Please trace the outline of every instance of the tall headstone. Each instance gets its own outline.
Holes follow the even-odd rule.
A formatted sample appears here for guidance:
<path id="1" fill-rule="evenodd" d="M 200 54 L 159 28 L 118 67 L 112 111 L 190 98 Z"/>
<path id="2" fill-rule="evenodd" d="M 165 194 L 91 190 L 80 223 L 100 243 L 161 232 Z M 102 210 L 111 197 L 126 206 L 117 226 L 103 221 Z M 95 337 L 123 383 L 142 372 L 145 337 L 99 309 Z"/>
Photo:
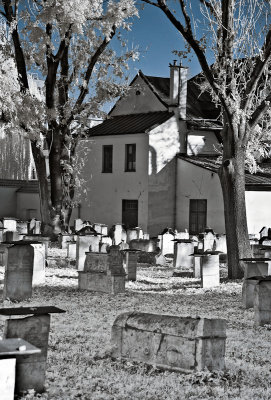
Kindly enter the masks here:
<path id="1" fill-rule="evenodd" d="M 4 292 L 4 299 L 8 299 L 12 301 L 20 301 L 25 300 L 32 297 L 32 281 L 33 275 L 34 255 L 34 251 L 33 247 L 29 244 L 17 244 L 7 248 L 7 263 L 5 267 Z"/>
<path id="2" fill-rule="evenodd" d="M 44 284 L 45 282 L 45 264 L 46 252 L 45 243 L 31 243 L 31 245 L 34 249 L 34 256 L 33 273 L 32 284 L 35 285 Z"/>
<path id="3" fill-rule="evenodd" d="M 172 229 L 168 228 L 167 228 L 159 235 L 158 236 L 159 241 L 160 239 L 159 246 L 161 249 L 163 255 L 170 255 L 174 254 L 174 243 L 175 235 Z"/>
<path id="4" fill-rule="evenodd" d="M 126 250 L 124 251 L 125 257 L 125 267 L 126 277 L 128 281 L 136 281 L 137 273 L 137 265 L 138 251 L 136 250 Z"/>
<path id="5" fill-rule="evenodd" d="M 0 355 L 0 388 L 1 398 L 4 400 L 14 400 L 15 382 L 15 374 L 16 358 L 1 359 L 1 353 Z"/>
<path id="6" fill-rule="evenodd" d="M 174 269 L 179 270 L 185 270 L 183 271 L 192 270 L 193 268 L 193 259 L 190 255 L 194 253 L 194 245 L 192 241 L 188 239 L 178 239 L 173 242 L 174 244 L 174 256 L 173 265 Z"/>
<path id="7" fill-rule="evenodd" d="M 134 312 L 130 312 L 119 315 L 116 319 L 112 327 L 111 336 L 112 354 L 113 358 L 121 358 L 127 360 L 133 360 L 172 371 L 179 371 L 183 372 L 200 371 L 206 368 L 210 370 L 223 370 L 225 366 L 225 361 L 226 321 L 221 319 L 194 318 L 190 317 L 182 317 Z"/>
<path id="8" fill-rule="evenodd" d="M 219 264 L 219 254 L 211 253 L 203 254 L 201 258 L 201 284 L 203 288 L 208 288 L 218 286 L 220 285 Z"/>
<path id="9" fill-rule="evenodd" d="M 215 236 L 214 232 L 210 229 L 205 231 L 203 239 L 204 247 L 204 252 L 209 251 L 213 251 L 214 249 L 214 245 L 216 236 Z"/>

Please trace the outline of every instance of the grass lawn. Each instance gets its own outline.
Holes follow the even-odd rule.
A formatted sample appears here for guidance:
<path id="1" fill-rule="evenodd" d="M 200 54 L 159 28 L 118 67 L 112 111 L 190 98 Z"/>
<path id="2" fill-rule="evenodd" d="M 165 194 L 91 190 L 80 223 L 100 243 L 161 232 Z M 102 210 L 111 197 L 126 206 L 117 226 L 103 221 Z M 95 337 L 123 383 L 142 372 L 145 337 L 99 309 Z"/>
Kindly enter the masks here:
<path id="1" fill-rule="evenodd" d="M 53 305 L 66 310 L 66 314 L 52 314 L 47 367 L 46 391 L 40 395 L 30 391 L 21 399 L 49 399 L 130 400 L 235 399 L 242 400 L 271 399 L 271 326 L 254 328 L 253 324 L 254 310 L 243 310 L 241 300 L 241 281 L 223 282 L 219 287 L 212 289 L 202 289 L 197 279 L 172 277 L 172 267 L 170 263 L 165 267 L 139 267 L 137 282 L 126 283 L 126 292 L 115 296 L 96 292 L 78 291 L 78 282 L 76 269 L 67 268 L 62 258 L 62 262 L 46 268 L 46 284 L 34 288 L 33 296 L 30 301 L 18 303 L 15 306 L 24 306 Z M 141 364 L 110 359 L 110 341 L 111 327 L 115 318 L 120 313 L 132 310 L 182 316 L 197 316 L 227 319 L 226 368 L 224 372 L 203 372 L 186 374 L 172 373 Z M 63 257 L 65 252 L 51 249 L 51 255 Z M 11 307 L 13 303 L 6 301 L 1 306 Z M 0 279 L 3 279 L 3 269 L 0 269 Z M 3 328 L 3 321 L 0 321 L 0 328 Z M 225 271 L 221 269 L 222 277 Z"/>

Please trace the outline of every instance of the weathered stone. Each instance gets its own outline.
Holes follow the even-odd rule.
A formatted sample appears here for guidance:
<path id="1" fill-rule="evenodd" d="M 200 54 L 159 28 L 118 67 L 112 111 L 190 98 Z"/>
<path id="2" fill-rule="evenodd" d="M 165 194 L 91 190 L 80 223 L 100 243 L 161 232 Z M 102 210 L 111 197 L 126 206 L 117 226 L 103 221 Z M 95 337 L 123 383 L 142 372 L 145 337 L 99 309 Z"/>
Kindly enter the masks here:
<path id="1" fill-rule="evenodd" d="M 0 387 L 1 399 L 6 400 L 13 400 L 14 398 L 15 384 L 15 372 L 16 358 L 11 358 L 7 359 L 0 359 Z M 1 358 L 1 353 L 0 356 Z"/>
<path id="2" fill-rule="evenodd" d="M 80 231 L 83 227 L 84 226 L 83 222 L 81 218 L 77 218 L 79 219 L 75 219 L 74 222 L 74 228 L 75 232 L 76 232 Z"/>
<path id="3" fill-rule="evenodd" d="M 79 275 L 79 289 L 84 290 L 97 291 L 115 294 L 125 291 L 125 277 L 126 275 L 123 266 L 123 257 L 119 250 L 118 246 L 111 246 L 109 254 L 99 253 L 87 253 L 84 271 L 78 271 Z"/>
<path id="4" fill-rule="evenodd" d="M 68 244 L 69 242 L 73 242 L 74 240 L 74 235 L 70 234 L 60 234 L 58 239 L 59 241 L 59 243 L 61 247 L 61 249 L 66 249 L 68 248 Z"/>
<path id="5" fill-rule="evenodd" d="M 5 231 L 11 231 L 15 232 L 17 229 L 17 219 L 15 218 L 4 217 L 3 219 L 2 217 L 3 227 Z"/>
<path id="6" fill-rule="evenodd" d="M 155 257 L 155 264 L 158 266 L 163 266 L 163 267 L 167 265 L 166 263 L 166 259 L 162 254 L 161 252 L 159 255 L 158 253 Z"/>
<path id="7" fill-rule="evenodd" d="M 157 250 L 157 240 L 155 239 L 148 239 L 150 240 L 144 239 L 134 239 L 130 241 L 129 245 L 130 249 L 138 250 L 148 252 L 156 252 Z"/>
<path id="8" fill-rule="evenodd" d="M 258 281 L 257 277 L 249 277 L 251 278 L 244 279 L 242 286 L 242 302 L 245 309 L 253 308 L 254 304 L 254 293 L 255 287 L 258 282 Z"/>
<path id="9" fill-rule="evenodd" d="M 35 222 L 34 232 L 33 233 L 37 235 L 40 235 L 41 233 L 41 221 L 37 220 Z"/>
<path id="10" fill-rule="evenodd" d="M 45 282 L 45 258 L 46 252 L 45 243 L 36 243 L 31 245 L 34 249 L 34 257 L 33 272 L 32 285 L 37 285 L 46 283 Z"/>
<path id="11" fill-rule="evenodd" d="M 160 235 L 158 235 L 158 239 L 160 240 L 159 245 L 163 255 L 174 254 L 174 241 L 175 237 L 173 231 L 170 229 Z"/>
<path id="12" fill-rule="evenodd" d="M 260 276 L 255 286 L 254 295 L 254 318 L 255 326 L 262 326 L 266 324 L 271 324 L 271 277 L 261 278 Z"/>
<path id="13" fill-rule="evenodd" d="M 222 253 L 227 253 L 227 246 L 226 239 L 226 235 L 218 235 L 215 237 L 214 250 L 217 251 L 218 251 Z"/>
<path id="14" fill-rule="evenodd" d="M 0 243 L 4 241 L 5 240 L 4 237 L 4 233 L 5 229 L 2 227 L 0 227 Z"/>
<path id="15" fill-rule="evenodd" d="M 17 221 L 17 223 L 16 228 L 18 233 L 21 234 L 28 234 L 28 225 L 27 221 Z"/>
<path id="16" fill-rule="evenodd" d="M 112 239 L 112 243 L 115 245 L 119 245 L 122 241 L 126 242 L 127 240 L 127 234 L 122 224 L 116 224 L 112 226 L 109 232 L 109 235 Z"/>
<path id="17" fill-rule="evenodd" d="M 50 315 L 46 314 L 47 315 L 30 316 L 22 318 L 14 318 L 6 320 L 4 336 L 6 338 L 21 338 L 25 340 L 40 349 L 41 349 L 41 353 L 21 357 L 17 359 L 17 364 L 16 369 L 21 379 L 16 384 L 16 392 L 20 392 L 28 390 L 32 388 L 38 392 L 44 391 L 45 376 L 48 345 L 48 341 L 50 326 Z"/>
<path id="18" fill-rule="evenodd" d="M 38 242 L 44 243 L 45 247 L 45 258 L 49 257 L 48 256 L 48 250 L 50 241 L 50 237 L 41 235 L 37 235 L 33 234 L 34 235 L 27 235 L 23 236 L 23 240 L 25 241 Z"/>
<path id="19" fill-rule="evenodd" d="M 13 231 L 5 231 L 4 234 L 4 240 L 7 242 L 11 242 L 20 240 L 20 237 L 18 233 Z"/>
<path id="20" fill-rule="evenodd" d="M 33 275 L 34 255 L 34 251 L 33 246 L 25 244 L 17 244 L 7 248 L 7 262 L 5 268 L 4 293 L 4 299 L 9 299 L 12 301 L 20 301 L 25 300 L 32 297 L 32 281 Z"/>
<path id="21" fill-rule="evenodd" d="M 207 368 L 210 370 L 217 370 L 224 369 L 225 344 L 226 334 L 226 321 L 221 319 L 213 319 L 171 316 L 131 312 L 119 315 L 114 322 L 111 333 L 112 355 L 115 358 L 119 358 L 142 362 L 164 369 L 184 372 L 199 371 Z"/>
<path id="22" fill-rule="evenodd" d="M 203 254 L 201 260 L 201 284 L 203 288 L 215 287 L 220 285 L 219 266 L 219 255 L 217 254 Z"/>
<path id="23" fill-rule="evenodd" d="M 244 278 L 246 279 L 255 276 L 264 276 L 268 275 L 268 263 L 263 260 L 259 259 L 260 260 L 255 259 L 255 261 L 245 261 L 245 265 Z"/>
<path id="24" fill-rule="evenodd" d="M 125 265 L 126 279 L 129 281 L 136 281 L 137 269 L 137 264 L 138 252 L 135 250 L 126 250 L 125 253 Z"/>
<path id="25" fill-rule="evenodd" d="M 150 235 L 148 233 L 144 232 L 143 235 L 143 239 L 148 240 L 150 239 Z"/>
<path id="26" fill-rule="evenodd" d="M 212 251 L 214 250 L 215 238 L 216 238 L 215 234 L 211 231 L 204 233 L 203 242 L 203 248 L 204 252 L 207 251 Z"/>
<path id="27" fill-rule="evenodd" d="M 190 240 L 182 239 L 178 239 L 180 240 L 175 240 L 174 249 L 174 254 L 173 265 L 174 269 L 179 270 L 192 270 L 193 266 L 193 259 L 191 255 L 194 251 L 194 245 L 192 241 Z"/>
<path id="28" fill-rule="evenodd" d="M 189 233 L 186 229 L 184 232 L 176 232 L 175 234 L 175 238 L 178 239 L 184 239 L 188 240 L 189 238 Z"/>
<path id="29" fill-rule="evenodd" d="M 202 255 L 194 254 L 193 259 L 193 277 L 199 279 L 201 278 L 202 264 Z"/>
<path id="30" fill-rule="evenodd" d="M 71 259 L 76 259 L 76 242 L 74 241 L 70 242 L 68 242 L 67 245 L 67 257 Z"/>
<path id="31" fill-rule="evenodd" d="M 91 251 L 95 252 L 99 252 L 99 237 L 94 235 L 87 235 L 83 236 L 79 235 L 78 236 L 76 244 L 76 266 L 79 271 L 82 271 L 84 268 L 84 264 L 86 256 L 86 254 L 85 253 L 89 251 L 91 245 Z"/>

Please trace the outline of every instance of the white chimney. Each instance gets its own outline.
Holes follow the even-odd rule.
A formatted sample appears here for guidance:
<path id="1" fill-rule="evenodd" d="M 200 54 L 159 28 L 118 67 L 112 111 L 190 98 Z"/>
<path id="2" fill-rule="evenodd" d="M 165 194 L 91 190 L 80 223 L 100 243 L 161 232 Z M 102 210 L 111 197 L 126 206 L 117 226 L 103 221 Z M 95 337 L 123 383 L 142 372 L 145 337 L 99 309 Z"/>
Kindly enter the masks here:
<path id="1" fill-rule="evenodd" d="M 187 91 L 187 74 L 188 68 L 181 65 L 177 65 L 175 59 L 173 65 L 169 63 L 170 71 L 170 110 L 175 112 L 181 120 L 186 120 L 186 113 Z"/>

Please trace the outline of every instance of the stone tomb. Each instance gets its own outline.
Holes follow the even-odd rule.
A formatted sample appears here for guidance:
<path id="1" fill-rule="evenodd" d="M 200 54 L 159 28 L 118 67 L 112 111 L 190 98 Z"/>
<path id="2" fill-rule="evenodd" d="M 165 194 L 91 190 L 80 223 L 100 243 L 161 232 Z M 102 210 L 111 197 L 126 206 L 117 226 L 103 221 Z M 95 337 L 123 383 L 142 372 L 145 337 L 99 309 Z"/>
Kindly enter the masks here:
<path id="1" fill-rule="evenodd" d="M 113 294 L 121 293 L 125 291 L 125 279 L 126 275 L 123 266 L 123 258 L 117 246 L 111 246 L 109 254 L 101 253 L 96 253 L 90 252 L 86 253 L 86 258 L 84 267 L 84 271 L 78 271 L 79 275 L 79 290 L 85 290 L 103 292 Z"/>
<path id="2" fill-rule="evenodd" d="M 50 313 L 62 313 L 66 311 L 50 306 L 48 307 L 30 307 L 4 308 L 0 309 L 0 315 L 7 317 L 5 323 L 4 338 L 21 338 L 35 346 L 42 351 L 37 354 L 33 354 L 22 357 L 17 360 L 17 372 L 20 376 L 20 380 L 16 390 L 19 392 L 32 388 L 38 392 L 42 392 L 44 389 L 48 343 L 50 327 Z"/>
<path id="3" fill-rule="evenodd" d="M 192 270 L 193 266 L 193 260 L 190 254 L 194 252 L 194 246 L 193 241 L 184 239 L 175 239 L 173 243 L 174 243 L 174 254 L 173 265 L 174 269 L 178 270 L 179 271 L 188 271 Z"/>
<path id="4" fill-rule="evenodd" d="M 74 235 L 70 234 L 63 234 L 61 232 L 58 238 L 59 243 L 61 247 L 61 249 L 66 249 L 68 248 L 68 244 L 69 242 L 73 242 L 74 240 Z"/>
<path id="5" fill-rule="evenodd" d="M 253 308 L 254 304 L 254 293 L 255 287 L 258 282 L 258 277 L 249 277 L 251 278 L 244 279 L 242 286 L 242 302 L 245 309 Z"/>
<path id="6" fill-rule="evenodd" d="M 224 360 L 225 352 L 226 330 L 226 321 L 221 319 L 215 319 L 169 316 L 135 312 L 128 312 L 118 316 L 114 322 L 111 333 L 112 357 L 141 362 L 164 369 L 168 369 L 174 371 L 187 372 L 204 370 L 206 367 L 210 370 L 223 370 L 225 365 Z"/>
<path id="7" fill-rule="evenodd" d="M 22 383 L 24 388 L 26 387 L 22 380 L 23 376 L 21 374 L 22 369 L 21 365 L 24 357 L 29 355 L 41 353 L 41 350 L 24 340 L 20 338 L 11 338 L 9 339 L 0 340 L 0 389 L 1 399 L 7 400 L 9 399 L 13 400 L 14 396 L 14 392 L 17 394 L 21 393 Z M 28 388 L 28 390 L 32 388 L 31 383 Z"/>
<path id="8" fill-rule="evenodd" d="M 12 301 L 20 301 L 25 300 L 32 297 L 32 282 L 33 276 L 34 254 L 34 249 L 29 243 L 25 242 L 14 242 L 14 244 L 7 247 L 7 259 L 5 267 L 4 290 L 4 300 L 8 299 Z"/>
<path id="9" fill-rule="evenodd" d="M 271 276 L 269 277 L 258 277 L 254 292 L 254 320 L 255 326 L 262 326 L 266 324 L 271 325 Z"/>

